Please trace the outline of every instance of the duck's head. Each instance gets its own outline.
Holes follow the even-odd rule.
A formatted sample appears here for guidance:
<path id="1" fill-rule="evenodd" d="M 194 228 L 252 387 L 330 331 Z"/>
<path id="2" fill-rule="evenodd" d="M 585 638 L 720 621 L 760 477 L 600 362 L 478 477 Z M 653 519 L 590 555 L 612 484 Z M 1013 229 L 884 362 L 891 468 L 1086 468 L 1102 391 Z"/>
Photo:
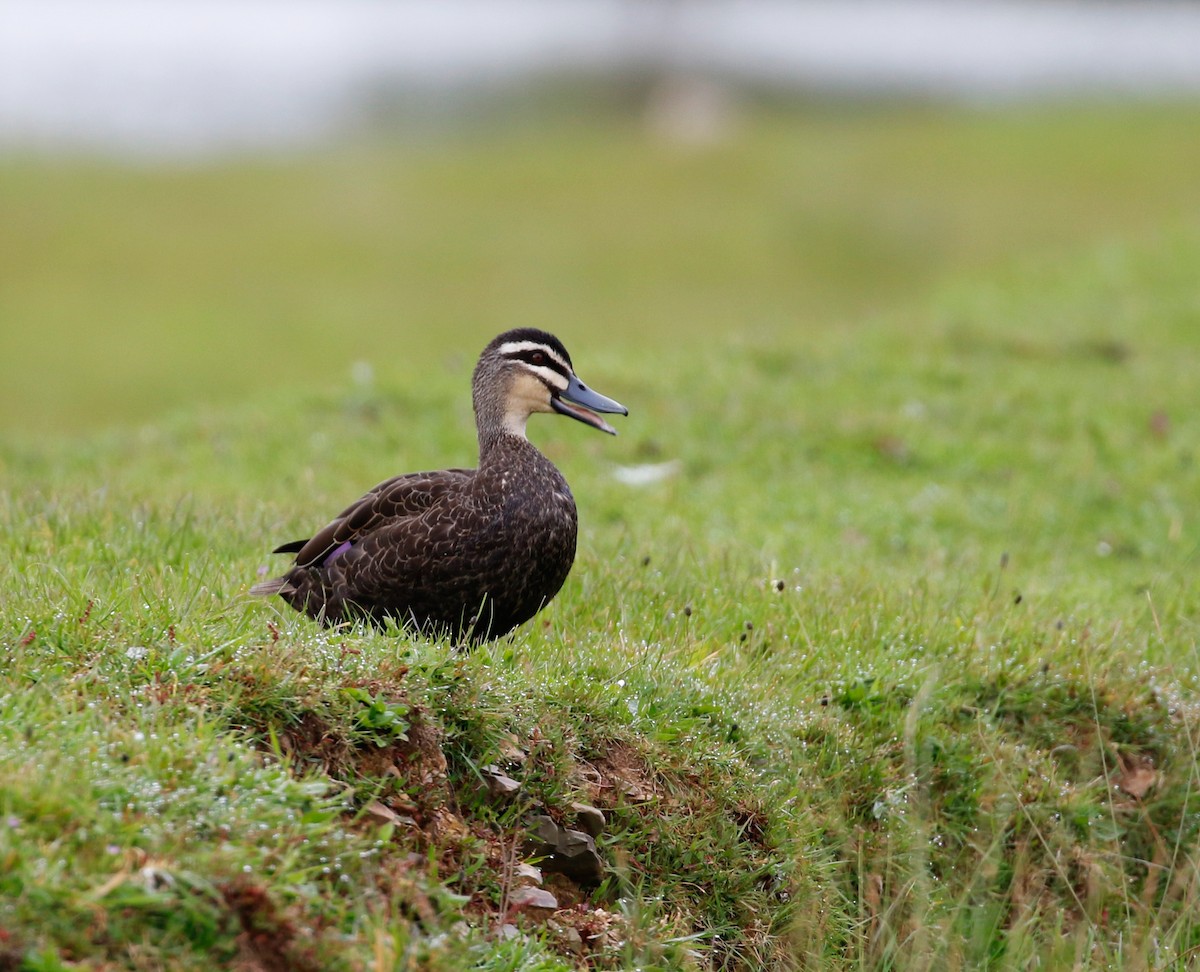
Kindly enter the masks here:
<path id="1" fill-rule="evenodd" d="M 596 413 L 629 414 L 624 406 L 590 389 L 576 377 L 569 354 L 559 340 L 549 333 L 533 328 L 523 328 L 505 332 L 490 342 L 481 355 L 473 375 L 473 401 L 481 432 L 487 429 L 500 429 L 524 437 L 527 418 L 535 412 L 558 412 L 615 436 L 616 431 Z"/>

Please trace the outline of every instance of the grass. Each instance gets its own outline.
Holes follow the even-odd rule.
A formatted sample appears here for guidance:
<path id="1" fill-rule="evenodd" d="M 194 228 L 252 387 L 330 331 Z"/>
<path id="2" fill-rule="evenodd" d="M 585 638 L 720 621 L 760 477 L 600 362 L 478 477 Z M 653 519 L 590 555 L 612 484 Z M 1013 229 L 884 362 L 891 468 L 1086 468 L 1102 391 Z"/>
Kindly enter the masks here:
<path id="1" fill-rule="evenodd" d="M 3 333 L 7 429 L 1 441 L 0 969 L 707 969 L 1189 968 L 1200 949 L 1195 501 L 1200 492 L 1193 374 L 1200 331 L 1190 107 L 965 112 L 751 113 L 735 141 L 696 153 L 656 146 L 622 120 L 308 159 L 171 171 L 9 161 L 0 172 L 8 218 L 0 221 L 3 314 L 28 326 Z M 582 512 L 580 558 L 563 594 L 514 637 L 471 653 L 358 629 L 332 633 L 245 595 L 268 551 L 394 471 L 470 462 L 473 444 L 466 384 L 474 347 L 514 322 L 553 326 L 588 382 L 632 408 L 615 441 L 546 417 L 530 433 L 568 475 Z M 508 907 L 532 816 L 572 822 L 579 800 L 604 809 L 599 886 L 546 877 L 562 908 L 550 918 Z M 638 488 L 619 481 L 613 467 L 671 462 L 673 474 Z M 487 796 L 489 765 L 521 782 L 510 804 Z"/>

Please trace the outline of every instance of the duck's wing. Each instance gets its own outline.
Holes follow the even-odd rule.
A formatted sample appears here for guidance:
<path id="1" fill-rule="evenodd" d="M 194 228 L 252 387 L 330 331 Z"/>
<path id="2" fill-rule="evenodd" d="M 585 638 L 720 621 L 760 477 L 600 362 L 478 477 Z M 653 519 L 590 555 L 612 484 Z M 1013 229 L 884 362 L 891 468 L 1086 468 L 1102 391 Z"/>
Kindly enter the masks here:
<path id="1" fill-rule="evenodd" d="M 420 516 L 450 494 L 460 494 L 474 474 L 473 470 L 449 469 L 435 472 L 404 474 L 379 484 L 347 508 L 309 539 L 291 542 L 276 548 L 275 553 L 296 553 L 296 565 L 302 567 L 320 565 L 336 551 L 361 539 L 367 534 L 396 525 L 405 520 Z"/>

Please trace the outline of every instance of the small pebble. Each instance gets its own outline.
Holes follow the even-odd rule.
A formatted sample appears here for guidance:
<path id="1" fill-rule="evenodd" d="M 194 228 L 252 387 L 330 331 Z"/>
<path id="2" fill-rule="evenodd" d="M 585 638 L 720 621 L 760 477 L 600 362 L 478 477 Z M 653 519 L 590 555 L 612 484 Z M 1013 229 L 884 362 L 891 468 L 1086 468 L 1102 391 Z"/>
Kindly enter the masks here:
<path id="1" fill-rule="evenodd" d="M 603 831 L 607 821 L 603 812 L 594 806 L 577 802 L 571 804 L 571 808 L 575 811 L 578 828 L 594 838 L 598 837 Z"/>
<path id="2" fill-rule="evenodd" d="M 536 866 L 526 863 L 522 863 L 517 865 L 514 871 L 514 880 L 522 885 L 533 886 L 540 886 L 543 882 L 543 876 L 541 870 Z"/>
<path id="3" fill-rule="evenodd" d="M 509 897 L 509 902 L 512 907 L 519 908 L 528 908 L 548 910 L 553 911 L 558 909 L 558 902 L 553 894 L 542 888 L 526 886 L 514 890 Z"/>

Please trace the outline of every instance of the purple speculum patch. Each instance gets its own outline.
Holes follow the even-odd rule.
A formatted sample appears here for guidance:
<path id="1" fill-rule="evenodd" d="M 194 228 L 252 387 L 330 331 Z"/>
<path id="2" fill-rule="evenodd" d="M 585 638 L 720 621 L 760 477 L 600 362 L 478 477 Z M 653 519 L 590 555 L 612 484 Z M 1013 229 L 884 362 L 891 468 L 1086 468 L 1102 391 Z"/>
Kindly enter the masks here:
<path id="1" fill-rule="evenodd" d="M 325 559 L 323 563 L 328 565 L 333 563 L 351 549 L 352 545 L 350 541 L 345 541 L 331 551 Z"/>

